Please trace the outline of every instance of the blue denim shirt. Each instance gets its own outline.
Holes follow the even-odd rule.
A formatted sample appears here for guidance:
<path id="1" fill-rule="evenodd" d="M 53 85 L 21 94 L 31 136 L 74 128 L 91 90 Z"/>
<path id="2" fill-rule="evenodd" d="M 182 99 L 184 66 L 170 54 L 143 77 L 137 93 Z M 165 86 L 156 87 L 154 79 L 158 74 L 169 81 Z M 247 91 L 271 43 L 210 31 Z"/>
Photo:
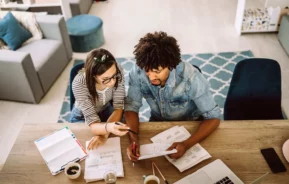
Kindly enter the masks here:
<path id="1" fill-rule="evenodd" d="M 156 121 L 169 121 L 176 120 L 180 121 L 191 120 L 195 120 L 199 118 L 209 119 L 216 118 L 220 118 L 220 108 L 215 102 L 213 97 L 210 91 L 210 87 L 208 82 L 202 74 L 193 66 L 189 63 L 181 62 L 176 68 L 171 71 L 164 87 L 152 85 L 146 75 L 145 70 L 140 69 L 136 64 L 129 73 L 129 84 L 128 93 L 125 102 L 125 111 L 133 111 L 138 113 L 140 108 L 142 105 L 142 98 L 144 97 L 148 103 L 151 109 L 151 120 Z"/>

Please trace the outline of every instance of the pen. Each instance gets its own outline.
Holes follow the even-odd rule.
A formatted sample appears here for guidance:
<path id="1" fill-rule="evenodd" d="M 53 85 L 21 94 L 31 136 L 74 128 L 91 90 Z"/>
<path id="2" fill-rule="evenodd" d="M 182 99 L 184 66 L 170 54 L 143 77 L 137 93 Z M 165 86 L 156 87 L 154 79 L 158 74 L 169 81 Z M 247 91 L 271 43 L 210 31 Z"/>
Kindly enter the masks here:
<path id="1" fill-rule="evenodd" d="M 136 146 L 135 142 L 133 142 L 132 147 L 132 151 L 135 156 L 136 154 Z M 133 168 L 134 166 L 134 161 L 133 163 Z"/>
<path id="2" fill-rule="evenodd" d="M 134 134 L 138 135 L 139 134 L 134 131 L 130 129 L 127 129 L 128 131 Z M 117 125 L 122 125 L 117 122 L 114 123 Z"/>

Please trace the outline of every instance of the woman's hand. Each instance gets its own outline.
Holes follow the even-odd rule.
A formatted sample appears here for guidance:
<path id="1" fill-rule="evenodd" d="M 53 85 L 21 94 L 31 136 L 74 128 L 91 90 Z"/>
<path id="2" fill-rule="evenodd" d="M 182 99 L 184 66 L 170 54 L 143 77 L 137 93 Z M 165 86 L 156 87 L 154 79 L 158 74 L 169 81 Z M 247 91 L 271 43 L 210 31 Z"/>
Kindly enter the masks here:
<path id="1" fill-rule="evenodd" d="M 101 145 L 105 143 L 109 135 L 109 134 L 105 135 L 99 135 L 92 137 L 88 145 L 87 149 L 90 150 L 94 149 Z"/>
<path id="2" fill-rule="evenodd" d="M 129 127 L 127 125 L 120 122 L 113 122 L 111 123 L 107 123 L 106 128 L 107 131 L 116 135 L 121 136 L 125 135 L 128 131 Z"/>

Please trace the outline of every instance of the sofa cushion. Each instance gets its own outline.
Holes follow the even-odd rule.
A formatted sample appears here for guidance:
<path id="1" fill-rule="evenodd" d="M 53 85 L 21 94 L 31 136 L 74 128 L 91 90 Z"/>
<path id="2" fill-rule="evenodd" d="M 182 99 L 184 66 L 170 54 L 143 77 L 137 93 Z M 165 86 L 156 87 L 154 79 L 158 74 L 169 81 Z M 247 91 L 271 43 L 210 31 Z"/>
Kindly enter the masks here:
<path id="1" fill-rule="evenodd" d="M 39 25 L 38 24 L 34 13 L 28 12 L 15 11 L 11 11 L 11 12 L 13 15 L 21 25 L 29 31 L 32 35 L 33 36 L 22 44 L 25 45 L 35 40 L 38 40 L 43 38 L 43 34 Z M 8 12 L 9 11 L 0 11 L 0 19 L 4 17 Z"/>
<path id="2" fill-rule="evenodd" d="M 14 16 L 13 17 L 12 13 L 8 12 L 4 18 L 0 20 L 0 37 L 12 50 L 16 50 L 17 49 L 27 40 L 31 37 L 32 37 L 31 33 L 21 26 Z"/>
<path id="3" fill-rule="evenodd" d="M 41 39 L 43 40 L 37 40 L 30 43 L 18 49 L 17 51 L 30 53 L 36 71 L 40 71 L 39 70 L 45 63 L 55 52 L 59 47 L 59 45 L 63 45 L 62 44 L 60 41 L 56 40 Z"/>
<path id="4" fill-rule="evenodd" d="M 67 58 L 66 51 L 64 46 L 61 42 L 56 40 L 43 39 L 41 40 L 34 41 L 29 44 L 24 46 L 17 50 L 17 51 L 30 53 L 35 68 L 39 78 L 41 82 L 42 88 L 45 94 L 47 92 L 54 82 L 58 77 L 67 64 L 68 63 Z"/>

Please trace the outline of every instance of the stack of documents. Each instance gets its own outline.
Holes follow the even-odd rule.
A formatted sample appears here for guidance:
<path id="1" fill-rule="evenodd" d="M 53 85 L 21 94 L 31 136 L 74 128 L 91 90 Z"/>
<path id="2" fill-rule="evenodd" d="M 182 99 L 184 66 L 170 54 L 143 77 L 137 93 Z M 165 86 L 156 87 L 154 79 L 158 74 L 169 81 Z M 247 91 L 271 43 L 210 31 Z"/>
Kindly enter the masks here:
<path id="1" fill-rule="evenodd" d="M 52 175 L 55 175 L 59 173 L 64 170 L 65 166 L 70 162 L 78 162 L 86 158 L 87 154 L 84 149 L 71 131 L 68 127 L 65 127 L 52 133 L 39 139 L 34 142 L 43 158 L 45 161 Z"/>
<path id="2" fill-rule="evenodd" d="M 202 161 L 211 157 L 211 156 L 200 144 L 196 144 L 196 145 L 187 150 L 186 152 L 181 158 L 177 159 L 172 159 L 167 156 L 166 157 L 174 166 L 178 168 L 180 172 L 182 172 L 194 166 Z M 151 141 L 155 143 L 162 143 L 171 144 L 175 142 L 179 142 L 183 141 L 187 139 L 191 136 L 189 132 L 182 126 L 175 126 L 151 138 Z"/>
<path id="3" fill-rule="evenodd" d="M 104 145 L 102 145 L 93 150 L 87 151 L 88 152 L 88 156 L 85 161 L 85 171 L 84 178 L 87 182 L 91 182 L 101 180 L 103 180 L 104 173 L 109 170 L 113 170 L 117 173 L 117 177 L 124 177 L 124 174 L 122 158 L 121 152 L 120 139 L 119 137 L 115 137 L 113 138 L 109 138 Z M 87 141 L 86 144 L 86 148 L 88 147 L 89 141 Z"/>

